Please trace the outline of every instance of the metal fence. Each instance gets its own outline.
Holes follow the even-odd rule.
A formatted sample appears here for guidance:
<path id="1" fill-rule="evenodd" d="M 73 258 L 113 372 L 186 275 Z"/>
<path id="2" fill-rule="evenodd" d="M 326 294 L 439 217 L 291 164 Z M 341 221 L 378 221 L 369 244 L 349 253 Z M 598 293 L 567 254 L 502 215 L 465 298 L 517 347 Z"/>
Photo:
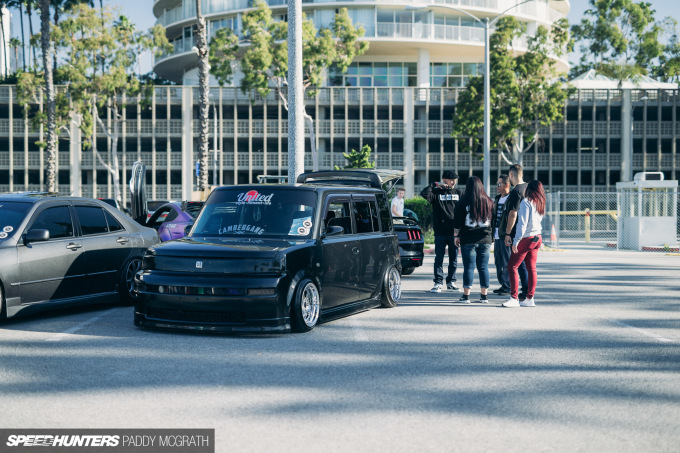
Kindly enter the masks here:
<path id="1" fill-rule="evenodd" d="M 634 250 L 668 252 L 678 252 L 678 244 L 680 240 L 680 223 L 678 219 L 678 193 L 676 189 L 660 192 L 650 191 L 633 194 L 612 192 L 597 193 L 589 192 L 560 192 L 547 194 L 546 214 L 543 223 L 543 242 L 550 247 L 563 248 L 625 250 Z"/>

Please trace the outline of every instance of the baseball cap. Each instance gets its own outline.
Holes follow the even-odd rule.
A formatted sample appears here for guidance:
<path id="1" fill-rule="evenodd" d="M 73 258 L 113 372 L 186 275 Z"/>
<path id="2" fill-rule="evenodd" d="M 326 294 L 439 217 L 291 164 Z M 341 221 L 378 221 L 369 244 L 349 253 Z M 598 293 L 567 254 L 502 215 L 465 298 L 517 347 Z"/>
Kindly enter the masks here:
<path id="1" fill-rule="evenodd" d="M 460 178 L 459 177 L 458 174 L 453 170 L 447 170 L 443 172 L 442 179 L 451 179 L 451 180 Z"/>

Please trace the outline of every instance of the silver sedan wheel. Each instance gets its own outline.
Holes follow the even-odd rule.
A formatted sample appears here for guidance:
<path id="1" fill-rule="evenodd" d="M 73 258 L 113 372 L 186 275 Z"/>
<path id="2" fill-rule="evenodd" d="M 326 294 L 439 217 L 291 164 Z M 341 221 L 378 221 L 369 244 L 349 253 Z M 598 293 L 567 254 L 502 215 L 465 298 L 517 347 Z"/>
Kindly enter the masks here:
<path id="1" fill-rule="evenodd" d="M 395 267 L 391 267 L 388 276 L 388 290 L 392 300 L 396 302 L 399 301 L 401 294 L 401 277 L 398 271 Z"/>
<path id="2" fill-rule="evenodd" d="M 142 263 L 140 259 L 135 258 L 130 261 L 126 267 L 125 272 L 125 283 L 128 295 L 133 295 L 134 285 L 134 278 L 138 271 L 141 269 Z"/>
<path id="3" fill-rule="evenodd" d="M 303 289 L 300 307 L 303 320 L 308 327 L 314 327 L 317 323 L 319 317 L 320 307 L 320 299 L 318 290 L 314 284 L 310 282 L 308 282 Z"/>

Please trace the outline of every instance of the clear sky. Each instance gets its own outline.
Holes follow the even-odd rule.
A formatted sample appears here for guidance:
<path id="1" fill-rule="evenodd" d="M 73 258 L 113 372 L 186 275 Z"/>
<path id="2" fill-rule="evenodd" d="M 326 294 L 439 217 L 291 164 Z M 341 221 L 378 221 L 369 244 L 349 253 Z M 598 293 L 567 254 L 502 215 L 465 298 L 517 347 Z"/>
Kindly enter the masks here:
<path id="1" fill-rule="evenodd" d="M 155 21 L 152 11 L 154 0 L 104 0 L 104 5 L 114 6 L 118 6 L 123 14 L 133 21 L 137 25 L 138 29 L 145 30 L 153 26 Z M 648 0 L 656 11 L 656 17 L 660 21 L 667 16 L 673 16 L 676 20 L 680 21 L 680 8 L 678 8 L 679 0 Z M 571 9 L 568 18 L 571 25 L 580 22 L 583 12 L 589 8 L 589 0 L 571 0 Z M 148 72 L 151 68 L 151 60 L 148 58 L 142 61 L 142 72 Z M 14 13 L 14 35 L 19 35 L 19 27 L 18 14 Z M 99 1 L 96 0 L 94 5 L 98 5 Z"/>

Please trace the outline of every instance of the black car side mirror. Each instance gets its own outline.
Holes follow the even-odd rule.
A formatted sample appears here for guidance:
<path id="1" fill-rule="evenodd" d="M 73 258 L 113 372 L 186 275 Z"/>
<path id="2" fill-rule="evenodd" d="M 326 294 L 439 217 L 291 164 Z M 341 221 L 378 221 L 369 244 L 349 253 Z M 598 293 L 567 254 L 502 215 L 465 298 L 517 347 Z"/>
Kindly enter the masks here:
<path id="1" fill-rule="evenodd" d="M 26 234 L 25 239 L 25 243 L 38 242 L 42 242 L 50 240 L 49 230 L 45 229 L 30 229 Z"/>
<path id="2" fill-rule="evenodd" d="M 189 233 L 193 225 L 194 224 L 190 224 L 186 226 L 185 225 L 184 234 L 186 237 Z"/>
<path id="3" fill-rule="evenodd" d="M 344 232 L 344 228 L 340 226 L 329 226 L 323 230 L 323 237 L 336 235 L 343 234 Z"/>

